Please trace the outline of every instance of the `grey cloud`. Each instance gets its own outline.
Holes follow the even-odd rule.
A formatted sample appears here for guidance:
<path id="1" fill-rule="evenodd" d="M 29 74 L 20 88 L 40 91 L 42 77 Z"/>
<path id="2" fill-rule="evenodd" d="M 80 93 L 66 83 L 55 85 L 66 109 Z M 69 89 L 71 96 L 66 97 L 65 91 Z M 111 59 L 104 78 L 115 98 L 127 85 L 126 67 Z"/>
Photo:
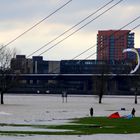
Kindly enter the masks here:
<path id="1" fill-rule="evenodd" d="M 4 31 L 4 30 L 11 33 L 10 30 L 12 29 L 21 28 L 21 29 L 26 27 L 27 28 L 34 24 L 34 23 L 38 21 L 49 14 L 57 8 L 68 0 L 57 0 L 57 2 L 53 2 L 50 0 L 0 0 L 0 31 Z M 114 29 L 122 27 L 125 24 L 131 20 L 135 17 L 139 15 L 140 11 L 139 6 L 140 8 L 140 1 L 138 0 L 124 0 L 123 2 L 101 17 L 83 29 L 81 32 L 91 33 L 95 33 L 96 32 L 100 29 Z M 69 26 L 69 27 L 75 24 L 87 16 L 98 8 L 102 5 L 110 1 L 111 0 L 73 0 L 70 4 L 47 20 L 45 23 L 61 24 L 64 25 Z M 23 39 L 23 40 L 22 44 L 26 46 L 28 44 L 32 44 L 31 40 L 29 41 L 25 41 L 22 37 L 21 40 Z M 136 8 L 131 10 L 131 13 L 127 13 L 127 9 L 129 6 L 133 6 Z M 64 29 L 58 31 L 61 31 L 59 32 L 53 30 L 55 29 L 51 29 L 56 33 L 55 36 L 56 36 L 62 33 Z M 20 28 L 20 23 L 19 26 L 15 24 L 16 22 L 23 23 Z M 20 45 L 15 43 L 12 45 Z M 28 39 L 32 38 L 32 36 L 31 35 Z M 39 27 L 40 31 L 42 34 L 42 31 Z M 123 14 L 125 10 L 126 14 Z M 42 30 L 48 30 L 46 29 L 42 28 L 44 29 Z M 74 37 L 77 35 L 76 33 Z M 44 43 L 46 42 L 44 39 Z M 95 40 L 95 38 L 92 39 Z"/>
<path id="2" fill-rule="evenodd" d="M 57 4 L 52 4 L 47 0 L 48 1 L 38 0 L 37 1 L 31 0 L 6 0 L 2 1 L 2 0 L 0 2 L 0 20 L 13 19 L 21 19 L 25 18 L 26 19 L 34 17 L 46 15 L 50 13 L 50 11 L 51 11 L 55 10 L 57 6 L 61 5 L 61 2 L 55 3 Z"/>

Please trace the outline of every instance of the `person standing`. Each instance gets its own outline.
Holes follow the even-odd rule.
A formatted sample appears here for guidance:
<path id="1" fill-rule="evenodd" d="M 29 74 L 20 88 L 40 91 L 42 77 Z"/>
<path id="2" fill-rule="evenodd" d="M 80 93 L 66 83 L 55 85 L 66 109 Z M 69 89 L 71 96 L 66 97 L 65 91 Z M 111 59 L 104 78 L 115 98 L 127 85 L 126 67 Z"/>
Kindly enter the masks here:
<path id="1" fill-rule="evenodd" d="M 67 92 L 66 91 L 62 91 L 62 102 L 65 103 L 63 102 L 66 101 L 67 104 L 67 102 Z M 65 99 L 66 99 L 66 100 L 63 100 Z"/>
<path id="2" fill-rule="evenodd" d="M 131 112 L 132 117 L 135 117 L 135 113 L 136 111 L 134 107 Z"/>
<path id="3" fill-rule="evenodd" d="M 90 111 L 90 115 L 92 118 L 93 114 L 93 108 L 91 106 Z"/>

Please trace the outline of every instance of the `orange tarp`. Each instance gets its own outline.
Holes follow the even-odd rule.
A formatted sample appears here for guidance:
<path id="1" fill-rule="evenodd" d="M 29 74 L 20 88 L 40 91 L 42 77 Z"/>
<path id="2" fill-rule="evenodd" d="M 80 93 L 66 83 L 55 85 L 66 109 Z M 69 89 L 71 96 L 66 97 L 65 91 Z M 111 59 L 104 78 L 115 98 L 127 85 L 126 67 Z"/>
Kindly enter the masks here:
<path id="1" fill-rule="evenodd" d="M 116 113 L 111 114 L 108 118 L 121 118 L 118 112 L 114 112 Z"/>

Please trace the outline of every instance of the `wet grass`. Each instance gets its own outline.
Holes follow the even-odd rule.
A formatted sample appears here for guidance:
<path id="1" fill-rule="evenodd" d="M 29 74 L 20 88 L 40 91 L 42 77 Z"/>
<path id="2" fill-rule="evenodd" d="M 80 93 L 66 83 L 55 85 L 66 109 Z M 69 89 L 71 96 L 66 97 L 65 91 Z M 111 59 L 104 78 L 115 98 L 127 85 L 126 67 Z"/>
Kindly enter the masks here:
<path id="1" fill-rule="evenodd" d="M 138 117 L 130 119 L 121 118 L 117 119 L 110 119 L 106 117 L 89 117 L 87 118 L 83 118 L 77 119 L 72 122 L 74 124 L 72 125 L 66 125 L 56 126 L 52 126 L 49 128 L 60 129 L 65 129 L 74 130 L 83 134 L 93 134 L 106 133 L 121 134 L 140 133 L 140 118 Z"/>
<path id="2" fill-rule="evenodd" d="M 3 126 L 22 127 L 31 127 L 39 129 L 45 129 L 42 131 L 0 131 L 0 134 L 3 135 L 25 135 L 83 135 L 98 134 L 102 134 L 106 133 L 111 134 L 127 134 L 136 133 L 140 133 L 140 118 L 138 117 L 137 117 L 130 119 L 121 118 L 117 119 L 110 119 L 106 117 L 85 117 L 87 118 L 83 118 L 75 119 L 70 123 L 66 125 L 37 125 L 19 124 L 0 124 L 1 128 Z M 56 129 L 59 131 L 53 132 L 48 132 L 47 129 Z M 62 132 L 58 130 L 68 130 L 66 131 L 62 131 Z"/>

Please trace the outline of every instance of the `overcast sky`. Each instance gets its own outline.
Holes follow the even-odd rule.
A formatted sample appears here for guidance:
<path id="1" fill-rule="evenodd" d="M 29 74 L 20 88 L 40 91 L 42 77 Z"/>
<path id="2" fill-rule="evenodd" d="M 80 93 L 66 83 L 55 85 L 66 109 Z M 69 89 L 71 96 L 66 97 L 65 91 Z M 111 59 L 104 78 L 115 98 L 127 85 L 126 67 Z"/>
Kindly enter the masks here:
<path id="1" fill-rule="evenodd" d="M 98 30 L 118 29 L 120 28 L 140 15 L 140 0 L 123 0 L 121 3 L 109 11 L 75 34 L 52 49 L 50 51 L 43 54 L 45 60 L 52 60 L 71 59 L 83 51 L 95 44 L 96 44 L 96 41 Z M 46 20 L 38 26 L 8 46 L 11 48 L 17 48 L 18 53 L 28 55 L 53 39 L 75 24 L 77 23 L 90 14 L 111 0 L 72 0 L 68 5 L 52 16 Z M 16 37 L 39 21 L 68 1 L 69 0 L 0 0 L 0 44 L 4 45 Z M 135 46 L 136 48 L 140 47 L 140 27 L 131 32 L 135 32 Z M 93 49 L 78 58 L 79 59 L 84 59 L 88 56 L 97 51 L 95 46 Z M 64 36 L 59 39 L 34 55 L 38 55 L 49 47 L 56 43 L 62 39 L 67 36 Z M 124 29 L 131 29 L 139 24 L 140 20 L 137 20 L 136 22 Z M 100 14 L 103 10 L 76 28 L 77 29 L 93 18 Z M 105 10 L 110 6 L 119 1 L 120 0 L 114 0 L 114 2 L 104 9 Z M 96 56 L 95 55 L 90 58 L 95 60 Z M 66 35 L 68 35 L 74 31 L 73 29 L 72 31 Z"/>

